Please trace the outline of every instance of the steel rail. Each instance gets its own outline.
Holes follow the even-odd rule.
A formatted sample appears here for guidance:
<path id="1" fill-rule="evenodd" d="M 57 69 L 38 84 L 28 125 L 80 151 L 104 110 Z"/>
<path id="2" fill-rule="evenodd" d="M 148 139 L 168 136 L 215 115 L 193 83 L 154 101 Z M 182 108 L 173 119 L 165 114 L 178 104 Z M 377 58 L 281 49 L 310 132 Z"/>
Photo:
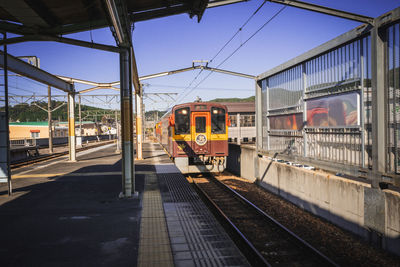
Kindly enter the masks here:
<path id="1" fill-rule="evenodd" d="M 248 205 L 250 206 L 261 215 L 267 218 L 279 227 L 285 231 L 304 245 L 310 249 L 324 260 L 333 266 L 339 266 L 325 255 L 312 246 L 306 241 L 301 238 L 290 230 L 280 223 L 275 219 L 259 208 L 236 191 L 219 180 L 213 176 L 212 179 L 216 181 L 219 184 L 224 187 L 225 190 L 228 190 L 237 197 L 239 198 Z"/>
<path id="2" fill-rule="evenodd" d="M 339 266 L 332 260 L 312 246 L 306 241 L 302 239 L 297 235 L 281 224 L 275 219 L 263 211 L 251 202 L 234 190 L 217 179 L 211 174 L 206 177 L 201 177 L 209 180 L 214 182 L 221 188 L 225 191 L 232 195 L 241 202 L 245 205 L 249 207 L 258 214 L 266 220 L 272 223 L 293 238 L 298 241 L 300 246 L 302 246 L 309 251 L 328 266 Z M 234 224 L 216 204 L 193 179 L 193 184 L 200 190 L 198 190 L 210 204 L 211 207 L 215 210 L 217 214 L 222 214 L 221 216 L 231 224 L 230 228 L 233 228 L 238 233 L 234 236 L 243 236 L 247 243 L 249 243 L 249 247 L 257 251 L 256 255 L 260 255 L 264 261 L 263 265 L 271 266 L 254 246 Z M 246 255 L 249 260 L 253 260 L 253 255 L 249 257 Z M 255 263 L 251 262 L 253 265 Z"/>
<path id="3" fill-rule="evenodd" d="M 244 255 L 252 266 L 271 266 L 254 246 L 245 236 L 235 225 L 228 217 L 209 196 L 189 175 L 189 179 L 191 179 L 197 190 L 212 210 L 214 214 L 220 218 L 224 224 L 228 229 L 232 235 L 234 235 L 236 239 L 241 250 L 246 252 L 248 252 Z"/>

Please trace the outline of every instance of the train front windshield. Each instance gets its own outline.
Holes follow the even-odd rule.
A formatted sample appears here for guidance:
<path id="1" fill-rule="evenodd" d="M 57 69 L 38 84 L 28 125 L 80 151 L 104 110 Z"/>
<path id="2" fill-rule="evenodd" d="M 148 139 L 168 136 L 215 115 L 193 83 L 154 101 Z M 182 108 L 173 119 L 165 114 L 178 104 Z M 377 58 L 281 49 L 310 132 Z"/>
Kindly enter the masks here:
<path id="1" fill-rule="evenodd" d="M 211 129 L 212 133 L 217 134 L 224 134 L 226 130 L 226 114 L 224 109 L 223 108 L 219 108 L 213 107 L 211 110 Z"/>
<path id="2" fill-rule="evenodd" d="M 190 110 L 188 107 L 186 108 L 177 109 L 175 112 L 175 133 L 176 135 L 183 134 L 189 134 L 190 132 Z"/>

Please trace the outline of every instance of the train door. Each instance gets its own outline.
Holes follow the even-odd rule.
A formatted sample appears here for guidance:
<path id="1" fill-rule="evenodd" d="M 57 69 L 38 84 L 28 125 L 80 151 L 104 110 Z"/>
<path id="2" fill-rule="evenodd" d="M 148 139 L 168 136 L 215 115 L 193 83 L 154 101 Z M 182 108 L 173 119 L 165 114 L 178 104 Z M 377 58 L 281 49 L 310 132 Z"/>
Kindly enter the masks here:
<path id="1" fill-rule="evenodd" d="M 211 135 L 210 124 L 211 124 L 210 120 L 210 116 L 209 112 L 192 112 L 192 124 L 193 122 L 192 131 L 192 149 L 195 154 L 206 154 L 210 152 L 210 146 L 211 142 L 210 141 Z"/>

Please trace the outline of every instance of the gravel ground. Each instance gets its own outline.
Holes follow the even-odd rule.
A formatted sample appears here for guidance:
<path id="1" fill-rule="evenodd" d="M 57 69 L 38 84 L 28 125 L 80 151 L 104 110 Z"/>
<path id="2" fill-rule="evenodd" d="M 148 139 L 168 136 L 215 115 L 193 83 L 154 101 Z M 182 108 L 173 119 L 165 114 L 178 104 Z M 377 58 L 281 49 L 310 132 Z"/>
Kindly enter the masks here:
<path id="1" fill-rule="evenodd" d="M 312 245 L 341 266 L 400 266 L 400 258 L 379 249 L 373 247 L 357 236 L 338 227 L 330 223 L 323 219 L 317 217 L 274 194 L 270 193 L 256 185 L 245 179 L 234 176 L 228 173 L 224 173 L 216 177 L 234 189 L 275 219 Z"/>

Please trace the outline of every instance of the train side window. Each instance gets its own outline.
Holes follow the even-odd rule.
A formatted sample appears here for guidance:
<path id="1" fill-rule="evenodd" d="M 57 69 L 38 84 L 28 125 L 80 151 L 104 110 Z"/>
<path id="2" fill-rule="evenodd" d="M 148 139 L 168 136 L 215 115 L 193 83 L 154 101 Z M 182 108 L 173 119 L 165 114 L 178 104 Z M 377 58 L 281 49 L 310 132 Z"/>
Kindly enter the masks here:
<path id="1" fill-rule="evenodd" d="M 213 107 L 211 110 L 211 132 L 215 134 L 224 134 L 226 130 L 226 115 L 225 110 L 221 108 L 217 108 Z"/>
<path id="2" fill-rule="evenodd" d="M 205 133 L 206 131 L 206 117 L 196 117 L 195 120 L 196 129 L 196 133 Z"/>
<path id="3" fill-rule="evenodd" d="M 186 108 L 177 109 L 175 112 L 175 133 L 176 135 L 183 134 L 189 134 L 190 132 L 190 110 L 188 107 Z"/>

